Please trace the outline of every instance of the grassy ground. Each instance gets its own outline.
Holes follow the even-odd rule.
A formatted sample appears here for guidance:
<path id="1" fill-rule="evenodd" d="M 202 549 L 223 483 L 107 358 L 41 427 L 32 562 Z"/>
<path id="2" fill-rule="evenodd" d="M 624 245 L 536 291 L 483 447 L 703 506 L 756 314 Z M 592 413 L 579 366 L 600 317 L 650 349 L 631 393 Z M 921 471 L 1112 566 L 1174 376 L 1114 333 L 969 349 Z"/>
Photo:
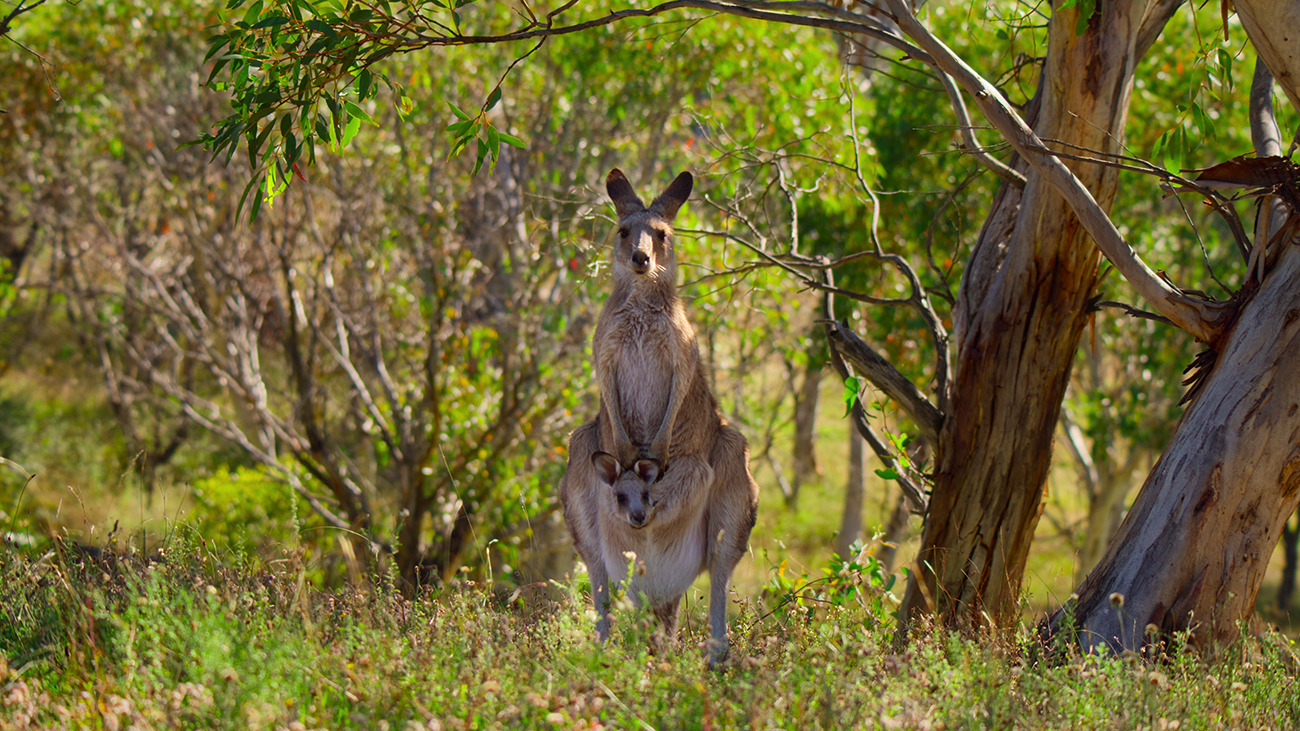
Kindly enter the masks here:
<path id="1" fill-rule="evenodd" d="M 824 417 L 818 441 L 822 478 L 806 485 L 795 510 L 784 506 L 767 467 L 756 461 L 755 474 L 765 488 L 751 549 L 733 581 L 732 658 L 719 672 L 706 669 L 698 651 L 705 634 L 707 578 L 688 593 L 680 647 L 656 655 L 648 652 L 651 623 L 624 605 L 617 612 L 615 643 L 597 646 L 581 579 L 500 594 L 467 583 L 407 601 L 376 577 L 364 587 L 324 591 L 313 580 L 331 571 L 303 536 L 316 534 L 276 504 L 255 524 L 231 526 L 230 495 L 204 496 L 201 480 L 164 483 L 151 497 L 105 466 L 105 437 L 83 431 L 110 422 L 74 390 L 40 402 L 67 405 L 23 417 L 38 429 L 41 458 L 27 464 L 39 475 L 29 483 L 0 469 L 0 530 L 39 536 L 48 530 L 89 544 L 139 552 L 144 535 L 150 558 L 103 564 L 41 538 L 35 546 L 0 548 L 0 728 L 601 728 L 1292 728 L 1300 721 L 1293 642 L 1278 631 L 1248 636 L 1212 663 L 1178 651 L 1158 662 L 1061 654 L 1048 661 L 1023 627 L 1015 636 L 967 638 L 923 630 L 905 649 L 896 648 L 887 577 L 873 564 L 828 567 L 829 545 L 839 522 L 847 447 L 844 421 Z M 1071 592 L 1075 567 L 1071 547 L 1051 521 L 1043 520 L 1025 577 L 1025 627 Z M 865 525 L 883 524 L 894 501 L 885 482 L 871 475 Z M 1063 468 L 1048 490 L 1066 521 L 1081 508 Z M 1275 559 L 1261 597 L 1264 616 L 1291 632 L 1288 614 L 1271 609 L 1278 571 Z M 251 559 L 212 539 L 233 530 L 265 549 Z M 916 519 L 899 550 L 899 566 L 915 552 Z M 241 500 L 257 496 L 250 483 L 239 483 Z M 182 465 L 187 476 L 205 473 L 198 465 Z M 824 403 L 838 403 L 831 383 Z"/>
<path id="2" fill-rule="evenodd" d="M 733 655 L 721 670 L 707 670 L 697 649 L 705 633 L 704 606 L 689 606 L 681 646 L 656 655 L 648 652 L 651 622 L 625 606 L 617 610 L 615 641 L 603 648 L 591 639 L 591 617 L 575 586 L 531 587 L 503 597 L 466 584 L 408 602 L 389 589 L 318 592 L 302 579 L 307 568 L 291 555 L 272 566 L 237 570 L 202 546 L 176 540 L 161 561 L 102 564 L 77 556 L 7 554 L 0 566 L 0 726 L 19 728 L 703 728 L 1291 728 L 1300 722 L 1297 661 L 1290 642 L 1275 635 L 1245 638 L 1212 664 L 1181 652 L 1153 664 L 1132 658 L 1063 656 L 1051 659 L 1026 636 L 967 639 L 941 632 L 921 632 L 904 651 L 893 647 L 893 628 L 868 577 L 841 574 L 837 605 L 824 582 L 803 593 L 804 601 L 781 604 L 777 595 L 741 599 L 732 611 Z"/>

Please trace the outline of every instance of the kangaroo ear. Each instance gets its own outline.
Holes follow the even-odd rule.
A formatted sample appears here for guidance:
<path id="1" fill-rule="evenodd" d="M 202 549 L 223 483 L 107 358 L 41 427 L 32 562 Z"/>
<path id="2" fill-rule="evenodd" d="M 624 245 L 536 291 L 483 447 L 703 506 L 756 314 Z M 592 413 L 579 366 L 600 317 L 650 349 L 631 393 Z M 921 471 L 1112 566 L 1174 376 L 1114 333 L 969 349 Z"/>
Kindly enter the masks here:
<path id="1" fill-rule="evenodd" d="M 693 178 L 690 172 L 682 172 L 674 180 L 650 205 L 650 210 L 669 221 L 673 220 L 681 206 L 688 200 L 693 187 Z"/>
<path id="2" fill-rule="evenodd" d="M 657 480 L 660 474 L 660 466 L 658 461 L 653 459 L 638 459 L 633 468 L 640 479 L 647 484 L 652 484 Z"/>
<path id="3" fill-rule="evenodd" d="M 606 179 L 607 192 L 615 207 L 617 215 L 621 219 L 627 216 L 641 211 L 645 209 L 643 202 L 636 194 L 623 172 L 616 168 L 611 170 Z"/>
<path id="4" fill-rule="evenodd" d="M 608 485 L 613 485 L 621 473 L 621 467 L 616 458 L 609 454 L 601 451 L 598 451 L 592 454 L 592 463 L 599 478 Z"/>

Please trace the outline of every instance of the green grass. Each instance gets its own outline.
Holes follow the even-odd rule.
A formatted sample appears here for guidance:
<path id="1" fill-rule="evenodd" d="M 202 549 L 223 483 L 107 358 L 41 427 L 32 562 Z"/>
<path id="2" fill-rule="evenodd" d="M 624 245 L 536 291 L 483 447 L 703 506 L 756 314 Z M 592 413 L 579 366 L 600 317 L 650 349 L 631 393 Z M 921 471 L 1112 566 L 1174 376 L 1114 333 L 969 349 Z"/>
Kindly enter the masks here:
<path id="1" fill-rule="evenodd" d="M 503 728 L 1149 728 L 1294 727 L 1300 720 L 1295 657 L 1290 642 L 1272 634 L 1246 637 L 1211 663 L 1177 650 L 1158 662 L 1067 653 L 1049 662 L 1023 629 L 1019 636 L 970 638 L 922 630 L 904 650 L 894 648 L 893 620 L 871 607 L 877 592 L 861 581 L 839 606 L 820 603 L 812 586 L 801 603 L 780 604 L 768 595 L 732 607 L 733 656 L 721 671 L 707 670 L 698 649 L 706 630 L 702 603 L 689 605 L 680 646 L 659 655 L 650 654 L 650 619 L 622 606 L 615 615 L 615 641 L 603 648 L 591 638 L 592 617 L 577 585 L 528 587 L 504 596 L 468 583 L 409 601 L 387 588 L 321 591 L 304 580 L 310 568 L 290 554 L 270 564 L 232 569 L 206 547 L 176 541 L 164 549 L 162 561 L 123 560 L 107 566 L 53 553 L 5 556 L 0 564 L 0 726 L 59 728 L 105 727 L 272 728 Z"/>

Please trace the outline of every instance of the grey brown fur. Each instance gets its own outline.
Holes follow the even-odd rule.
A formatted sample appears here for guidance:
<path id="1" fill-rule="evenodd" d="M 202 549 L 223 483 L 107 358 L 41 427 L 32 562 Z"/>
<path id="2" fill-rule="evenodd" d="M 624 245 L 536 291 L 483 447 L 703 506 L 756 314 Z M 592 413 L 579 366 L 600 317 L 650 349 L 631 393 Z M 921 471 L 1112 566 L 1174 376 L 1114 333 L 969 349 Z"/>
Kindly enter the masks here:
<path id="1" fill-rule="evenodd" d="M 590 574 L 599 637 L 608 638 L 609 579 L 621 584 L 629 576 L 627 553 L 637 556 L 629 592 L 638 606 L 643 594 L 671 639 L 674 633 L 681 596 L 701 571 L 710 572 L 710 661 L 716 661 L 727 655 L 726 608 L 729 579 L 745 550 L 756 515 L 758 488 L 748 470 L 748 447 L 742 434 L 721 419 L 699 352 L 695 335 L 676 290 L 676 262 L 670 223 L 691 192 L 692 177 L 684 172 L 646 208 L 620 171 L 615 169 L 607 177 L 607 189 L 618 213 L 619 234 L 613 257 L 614 289 L 601 314 L 594 337 L 594 365 L 602 393 L 599 417 L 571 434 L 568 468 L 559 488 L 566 522 Z"/>

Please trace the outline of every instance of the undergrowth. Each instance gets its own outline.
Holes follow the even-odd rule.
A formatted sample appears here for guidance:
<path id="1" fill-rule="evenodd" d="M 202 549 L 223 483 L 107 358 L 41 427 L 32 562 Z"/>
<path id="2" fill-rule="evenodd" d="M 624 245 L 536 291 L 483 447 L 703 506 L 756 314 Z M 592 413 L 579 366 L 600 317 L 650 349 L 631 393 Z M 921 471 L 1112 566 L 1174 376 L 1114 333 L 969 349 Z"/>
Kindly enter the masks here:
<path id="1" fill-rule="evenodd" d="M 869 557 L 830 565 L 820 578 L 776 576 L 762 596 L 733 605 L 731 657 L 721 670 L 708 670 L 699 651 L 708 630 L 702 603 L 689 602 L 680 645 L 660 655 L 650 653 L 652 620 L 624 603 L 616 611 L 614 640 L 603 648 L 592 639 L 593 618 L 580 583 L 529 586 L 503 594 L 467 582 L 406 600 L 380 575 L 363 587 L 324 591 L 305 579 L 309 569 L 291 553 L 267 564 L 227 565 L 209 546 L 175 539 L 157 556 L 91 556 L 59 548 L 0 556 L 0 726 L 8 728 L 570 728 L 1290 728 L 1300 722 L 1295 657 L 1287 640 L 1249 635 L 1211 663 L 1178 646 L 1158 660 L 1081 654 L 1070 646 L 1043 653 L 1025 629 L 1018 636 L 972 638 L 935 630 L 916 632 L 905 649 L 896 649 L 885 582 Z"/>

